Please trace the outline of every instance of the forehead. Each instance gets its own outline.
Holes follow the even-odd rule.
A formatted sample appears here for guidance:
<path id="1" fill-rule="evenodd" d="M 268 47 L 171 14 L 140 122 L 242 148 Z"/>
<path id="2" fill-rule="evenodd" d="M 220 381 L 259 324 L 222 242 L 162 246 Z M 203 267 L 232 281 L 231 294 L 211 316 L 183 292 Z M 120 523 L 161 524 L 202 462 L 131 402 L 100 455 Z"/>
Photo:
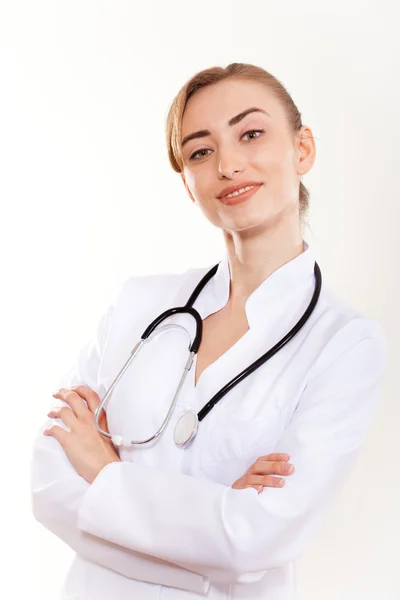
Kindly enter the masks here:
<path id="1" fill-rule="evenodd" d="M 196 130 L 223 127 L 227 127 L 227 121 L 247 108 L 254 107 L 260 108 L 269 113 L 274 122 L 284 122 L 284 114 L 282 106 L 267 86 L 260 82 L 248 80 L 230 78 L 198 90 L 189 100 L 186 106 L 182 121 L 182 135 L 184 136 Z M 252 113 L 250 117 L 257 117 L 257 113 Z"/>

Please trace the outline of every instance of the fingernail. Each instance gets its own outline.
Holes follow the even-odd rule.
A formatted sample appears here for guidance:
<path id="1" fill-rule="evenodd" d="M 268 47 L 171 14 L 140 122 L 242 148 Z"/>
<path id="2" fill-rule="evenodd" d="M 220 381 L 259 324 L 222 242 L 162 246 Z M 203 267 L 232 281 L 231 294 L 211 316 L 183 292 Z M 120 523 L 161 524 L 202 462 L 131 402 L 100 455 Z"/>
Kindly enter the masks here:
<path id="1" fill-rule="evenodd" d="M 285 483 L 285 479 L 280 479 L 279 483 L 280 485 L 284 485 Z"/>

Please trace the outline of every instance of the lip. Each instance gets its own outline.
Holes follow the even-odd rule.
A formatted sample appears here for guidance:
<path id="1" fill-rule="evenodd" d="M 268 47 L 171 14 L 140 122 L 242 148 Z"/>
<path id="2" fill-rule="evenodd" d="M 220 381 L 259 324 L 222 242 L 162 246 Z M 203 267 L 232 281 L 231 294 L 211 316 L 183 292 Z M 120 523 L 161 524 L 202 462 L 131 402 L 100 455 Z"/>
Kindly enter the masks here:
<path id="1" fill-rule="evenodd" d="M 261 186 L 263 182 L 248 181 L 244 181 L 246 182 L 240 182 L 234 185 L 225 188 L 218 194 L 217 199 L 222 199 L 224 195 L 225 196 L 244 187 L 251 186 Z"/>
<path id="2" fill-rule="evenodd" d="M 255 186 L 251 189 L 238 195 L 239 196 L 234 196 L 229 198 L 225 196 L 220 198 L 220 202 L 226 205 L 235 205 L 244 202 L 254 195 L 262 186 L 262 184 L 256 184 L 258 185 L 251 184 L 247 184 Z"/>

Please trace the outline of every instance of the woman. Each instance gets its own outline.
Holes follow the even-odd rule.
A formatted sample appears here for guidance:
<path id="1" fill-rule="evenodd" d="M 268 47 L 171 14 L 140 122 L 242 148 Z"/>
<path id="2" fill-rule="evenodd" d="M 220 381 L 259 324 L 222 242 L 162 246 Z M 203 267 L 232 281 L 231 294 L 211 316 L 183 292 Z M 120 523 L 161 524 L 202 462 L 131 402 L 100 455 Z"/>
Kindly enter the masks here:
<path id="1" fill-rule="evenodd" d="M 312 250 L 303 240 L 302 227 L 309 195 L 300 178 L 311 169 L 316 156 L 312 131 L 301 123 L 301 116 L 288 93 L 278 80 L 257 66 L 234 63 L 225 68 L 212 68 L 196 74 L 178 93 L 167 116 L 167 141 L 170 163 L 180 175 L 190 198 L 223 234 L 227 253 L 193 304 L 203 323 L 202 342 L 166 428 L 159 437 L 148 443 L 117 447 L 94 427 L 94 412 L 148 324 L 164 310 L 185 304 L 209 266 L 180 274 L 129 278 L 100 322 L 96 337 L 84 347 L 71 371 L 62 378 L 60 390 L 53 395 L 60 403 L 48 413 L 57 422 L 46 422 L 36 440 L 32 464 L 33 515 L 77 552 L 63 589 L 63 598 L 107 599 L 260 598 L 272 600 L 295 599 L 295 561 L 343 485 L 374 417 L 385 367 L 386 340 L 378 323 L 340 301 L 323 285 L 313 312 L 289 343 L 227 393 L 199 423 L 197 434 L 182 446 L 175 440 L 177 424 L 185 413 L 197 414 L 222 387 L 275 345 L 298 323 L 318 290 L 318 275 Z M 130 440 L 146 440 L 161 426 L 187 359 L 187 339 L 178 327 L 158 337 L 139 353 L 112 393 L 99 422 L 103 430 Z M 178 313 L 167 322 L 184 326 L 194 335 L 194 318 Z M 278 484 L 278 474 L 289 475 L 285 485 Z M 296 472 L 284 469 L 289 456 Z"/>

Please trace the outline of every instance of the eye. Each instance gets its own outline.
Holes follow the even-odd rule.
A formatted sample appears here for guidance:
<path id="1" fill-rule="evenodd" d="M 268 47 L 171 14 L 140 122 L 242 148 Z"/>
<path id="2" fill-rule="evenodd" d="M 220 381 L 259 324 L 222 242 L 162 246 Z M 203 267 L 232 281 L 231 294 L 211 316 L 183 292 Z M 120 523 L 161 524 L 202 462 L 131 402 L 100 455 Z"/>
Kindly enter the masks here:
<path id="1" fill-rule="evenodd" d="M 201 149 L 195 152 L 190 156 L 190 160 L 200 160 L 197 158 L 193 158 L 197 155 L 201 153 L 209 151 L 206 149 Z M 201 156 L 200 157 L 200 158 L 204 158 L 205 154 Z"/>
<path id="2" fill-rule="evenodd" d="M 258 130 L 254 129 L 255 130 L 249 130 L 247 131 L 243 134 L 242 138 L 247 135 L 250 134 L 261 134 L 255 137 L 250 139 L 256 139 L 265 133 L 265 130 L 263 129 Z"/>
<path id="3" fill-rule="evenodd" d="M 265 134 L 265 129 L 250 129 L 244 133 L 240 139 L 242 139 L 246 136 L 249 136 L 248 142 L 255 140 Z M 212 151 L 207 148 L 202 148 L 199 150 L 197 150 L 190 155 L 189 160 L 195 161 L 205 157 Z"/>

